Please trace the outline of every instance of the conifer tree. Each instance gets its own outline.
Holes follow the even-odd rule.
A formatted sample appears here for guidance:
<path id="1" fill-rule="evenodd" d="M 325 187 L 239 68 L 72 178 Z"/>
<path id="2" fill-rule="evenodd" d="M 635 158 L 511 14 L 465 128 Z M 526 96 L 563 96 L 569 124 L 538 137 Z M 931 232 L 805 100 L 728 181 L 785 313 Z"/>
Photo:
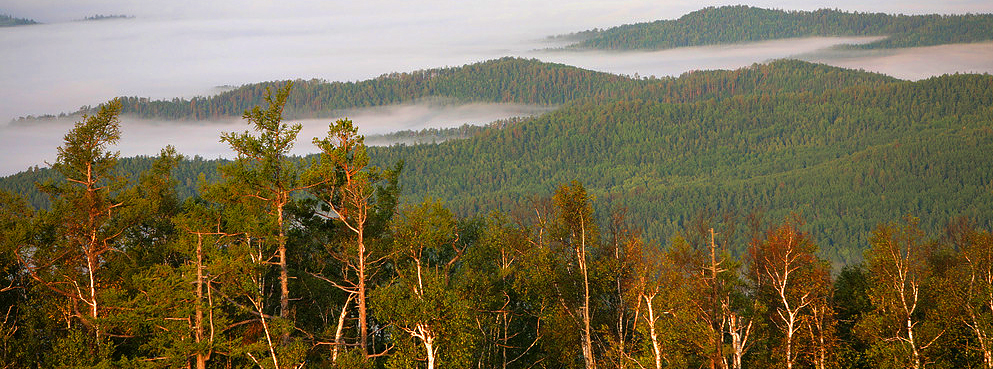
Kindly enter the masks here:
<path id="1" fill-rule="evenodd" d="M 65 178 L 62 182 L 48 182 L 40 187 L 52 198 L 52 209 L 42 213 L 36 232 L 43 232 L 29 244 L 21 245 L 17 253 L 31 278 L 43 286 L 64 304 L 61 313 L 66 326 L 80 333 L 80 323 L 87 335 L 71 333 L 62 342 L 73 347 L 74 354 L 64 358 L 68 362 L 88 363 L 93 364 L 109 357 L 113 350 L 107 339 L 110 328 L 107 318 L 115 311 L 107 304 L 114 294 L 107 291 L 121 287 L 112 281 L 119 276 L 103 271 L 116 257 L 127 252 L 122 245 L 125 232 L 136 223 L 135 214 L 127 209 L 139 201 L 128 194 L 127 179 L 116 175 L 115 166 L 119 154 L 109 150 L 120 138 L 120 101 L 114 100 L 101 106 L 96 116 L 86 116 L 65 135 L 64 144 L 58 148 L 58 158 L 53 168 Z"/>
<path id="2" fill-rule="evenodd" d="M 275 249 L 270 261 L 279 267 L 279 318 L 292 320 L 289 266 L 287 259 L 287 227 L 286 208 L 292 199 L 293 193 L 311 187 L 300 179 L 302 168 L 288 156 L 302 128 L 301 124 L 290 125 L 282 122 L 282 115 L 292 84 L 288 83 L 273 96 L 270 90 L 265 97 L 266 107 L 257 106 L 244 112 L 243 117 L 259 135 L 253 135 L 249 131 L 223 133 L 220 141 L 228 143 L 237 154 L 237 158 L 230 164 L 220 168 L 224 181 L 222 185 L 227 186 L 226 191 L 233 201 L 242 201 L 257 207 L 266 216 L 267 230 L 252 230 L 253 236 L 260 242 L 274 244 Z M 283 345 L 288 343 L 290 330 L 285 328 L 280 334 Z"/>

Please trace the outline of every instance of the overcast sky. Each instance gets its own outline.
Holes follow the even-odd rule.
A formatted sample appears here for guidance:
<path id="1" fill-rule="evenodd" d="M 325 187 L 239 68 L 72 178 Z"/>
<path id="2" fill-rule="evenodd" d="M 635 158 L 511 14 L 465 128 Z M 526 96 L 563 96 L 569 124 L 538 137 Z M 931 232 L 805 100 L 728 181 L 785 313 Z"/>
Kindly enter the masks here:
<path id="1" fill-rule="evenodd" d="M 725 1 L 657 0 L 450 0 L 365 0 L 361 1 L 325 0 L 172 0 L 150 1 L 120 0 L 2 0 L 0 10 L 19 17 L 28 17 L 44 22 L 68 21 L 96 14 L 124 14 L 145 17 L 176 18 L 226 18 L 323 16 L 334 17 L 341 15 L 356 16 L 377 16 L 383 13 L 406 14 L 412 19 L 463 17 L 499 19 L 564 19 L 566 24 L 602 27 L 625 23 L 663 18 L 672 18 L 704 6 L 716 6 L 732 4 L 745 4 L 768 8 L 807 10 L 823 8 L 838 8 L 848 10 L 911 14 L 985 12 L 993 11 L 993 2 L 986 0 L 902 0 L 880 1 L 847 0 L 774 0 L 729 2 Z"/>
<path id="2" fill-rule="evenodd" d="M 638 0 L 398 0 L 326 1 L 291 0 L 277 1 L 242 0 L 0 0 L 0 12 L 46 23 L 42 25 L 0 28 L 0 158 L 0 176 L 51 159 L 70 122 L 26 130 L 5 126 L 9 120 L 21 116 L 71 112 L 83 105 L 96 105 L 120 95 L 165 99 L 217 93 L 219 87 L 273 80 L 319 78 L 332 81 L 363 80 L 387 73 L 467 64 L 505 56 L 534 58 L 615 73 L 666 76 L 696 69 L 730 69 L 778 58 L 799 56 L 809 60 L 886 73 L 910 80 L 944 73 L 993 71 L 993 44 L 952 45 L 947 47 L 839 55 L 823 50 L 831 45 L 859 40 L 819 39 L 774 41 L 753 44 L 689 48 L 652 52 L 611 52 L 553 53 L 535 51 L 549 46 L 545 36 L 630 23 L 674 18 L 708 5 L 726 5 L 721 2 Z M 821 8 L 910 14 L 993 12 L 992 0 L 931 1 L 903 0 L 868 2 L 862 0 L 796 1 L 750 1 L 745 4 L 768 8 L 811 10 Z M 123 155 L 152 154 L 167 143 L 185 146 L 164 134 L 160 126 L 133 124 L 124 128 Z M 439 122 L 425 117 L 448 112 L 433 112 L 414 119 L 410 110 L 396 109 L 396 120 L 379 117 L 370 132 L 438 125 L 460 125 L 458 121 Z M 450 116 L 472 123 L 518 114 L 518 108 L 470 109 Z M 131 19 L 82 22 L 73 21 L 98 14 L 136 16 Z M 185 147 L 209 150 L 198 142 Z M 159 134 L 136 131 L 141 126 Z"/>

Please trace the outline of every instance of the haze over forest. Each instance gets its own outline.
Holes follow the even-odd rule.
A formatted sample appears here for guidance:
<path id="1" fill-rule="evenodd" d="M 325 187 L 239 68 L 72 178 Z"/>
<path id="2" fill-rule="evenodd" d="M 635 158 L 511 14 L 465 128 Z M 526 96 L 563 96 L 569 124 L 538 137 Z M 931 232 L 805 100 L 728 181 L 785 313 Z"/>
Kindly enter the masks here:
<path id="1" fill-rule="evenodd" d="M 512 2 L 434 1 L 413 3 L 397 1 L 315 4 L 294 1 L 271 4 L 267 2 L 174 2 L 139 5 L 123 1 L 39 2 L 7 1 L 0 10 L 46 24 L 2 29 L 0 41 L 0 94 L 7 96 L 0 103 L 0 152 L 6 159 L 0 167 L 0 174 L 9 174 L 54 159 L 54 150 L 73 119 L 29 129 L 10 126 L 5 122 L 18 117 L 76 111 L 81 105 L 94 106 L 117 96 L 138 96 L 161 99 L 215 94 L 223 87 L 271 80 L 320 78 L 330 81 L 358 81 L 390 73 L 466 64 L 506 56 L 519 56 L 614 73 L 644 76 L 677 76 L 689 70 L 730 69 L 790 56 L 850 68 L 860 68 L 913 80 L 950 72 L 993 72 L 993 47 L 989 44 L 965 44 L 891 50 L 841 51 L 828 49 L 833 45 L 866 42 L 868 38 L 821 38 L 780 40 L 738 45 L 692 47 L 650 52 L 552 52 L 540 50 L 565 44 L 547 40 L 546 36 L 660 19 L 673 19 L 703 6 L 721 3 L 626 1 Z M 376 121 L 357 121 L 361 131 L 368 134 L 406 129 L 486 123 L 490 120 L 520 115 L 519 109 L 496 106 L 473 113 L 471 109 L 455 114 L 439 111 L 427 115 L 405 114 L 439 108 L 423 106 L 394 110 L 397 119 L 388 119 L 378 112 Z M 848 10 L 914 14 L 993 12 L 993 5 L 985 1 L 928 2 L 906 1 L 881 3 L 790 1 L 747 3 L 759 7 L 806 10 L 828 7 Z M 179 131 L 163 132 L 154 124 L 125 117 L 122 155 L 155 155 L 158 146 L 141 141 L 153 135 L 184 150 L 203 150 L 202 155 L 223 155 L 224 147 L 211 139 L 213 146 L 184 141 L 192 137 L 200 143 L 207 134 L 191 136 Z M 88 22 L 71 22 L 95 14 L 129 14 L 136 18 Z M 316 150 L 306 142 L 298 147 L 299 154 Z M 225 124 L 213 124 L 217 134 L 230 128 Z M 437 115 L 453 117 L 443 121 L 428 119 Z M 314 131 L 327 123 L 316 121 Z"/>

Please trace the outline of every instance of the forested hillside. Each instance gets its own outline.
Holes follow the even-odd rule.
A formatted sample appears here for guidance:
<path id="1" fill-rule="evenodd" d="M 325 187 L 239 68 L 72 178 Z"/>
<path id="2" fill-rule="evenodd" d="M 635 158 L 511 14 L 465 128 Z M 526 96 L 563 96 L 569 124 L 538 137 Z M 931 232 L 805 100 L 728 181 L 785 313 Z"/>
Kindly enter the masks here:
<path id="1" fill-rule="evenodd" d="M 652 239 L 663 242 L 702 209 L 737 212 L 740 217 L 752 211 L 765 211 L 778 218 L 793 210 L 804 214 L 824 256 L 837 266 L 859 261 L 870 230 L 878 223 L 910 214 L 921 217 L 924 229 L 934 230 L 954 216 L 968 216 L 984 225 L 991 225 L 993 210 L 993 165 L 983 155 L 993 149 L 991 76 L 970 75 L 944 76 L 917 82 L 900 81 L 885 76 L 796 61 L 780 61 L 732 71 L 695 72 L 673 79 L 636 80 L 517 59 L 507 59 L 460 68 L 466 70 L 497 66 L 526 71 L 534 67 L 568 70 L 570 75 L 596 77 L 591 79 L 564 79 L 568 86 L 606 84 L 595 97 L 581 91 L 557 110 L 533 119 L 481 129 L 471 139 L 434 144 L 369 148 L 375 162 L 384 166 L 402 160 L 407 167 L 400 175 L 404 199 L 415 202 L 428 196 L 445 201 L 457 214 L 514 210 L 536 193 L 550 192 L 557 184 L 579 179 L 605 204 L 627 207 L 631 220 Z M 196 193 L 198 175 L 214 180 L 214 162 L 198 159 L 180 164 L 177 173 L 183 198 Z M 37 206 L 44 206 L 47 198 L 33 189 L 33 183 L 53 173 L 43 170 L 25 172 L 3 179 L 3 187 L 25 195 Z M 123 173 L 137 173 L 151 164 L 151 158 L 122 159 Z M 286 104 L 294 104 L 292 92 Z"/>
<path id="2" fill-rule="evenodd" d="M 768 71 L 760 70 L 750 73 L 695 73 L 683 77 L 646 80 L 591 71 L 565 65 L 518 58 L 504 58 L 464 66 L 384 75 L 375 79 L 358 82 L 329 82 L 318 80 L 296 80 L 285 111 L 288 118 L 324 117 L 342 109 L 388 105 L 414 102 L 420 99 L 437 98 L 449 100 L 453 103 L 482 102 L 498 102 L 543 105 L 555 105 L 579 99 L 612 99 L 637 98 L 667 101 L 680 101 L 729 95 L 755 88 L 777 89 L 782 88 L 819 90 L 872 81 L 881 83 L 893 79 L 881 75 L 851 72 L 827 67 L 814 67 L 791 71 L 772 77 L 790 77 L 779 85 L 766 82 L 761 86 L 755 85 L 760 79 L 768 77 Z M 123 114 L 146 118 L 178 120 L 197 120 L 224 117 L 240 117 L 244 110 L 262 102 L 266 90 L 284 86 L 288 80 L 246 85 L 214 96 L 160 101 L 134 97 L 121 97 Z M 93 109 L 85 108 L 73 114 L 94 113 Z"/>
<path id="3" fill-rule="evenodd" d="M 440 98 L 450 100 L 454 103 L 477 102 L 507 102 L 542 105 L 553 105 L 579 98 L 593 97 L 603 91 L 618 91 L 617 84 L 632 85 L 628 78 L 564 65 L 512 58 L 504 58 L 465 66 L 386 74 L 374 79 L 356 82 L 329 82 L 321 80 L 296 80 L 285 111 L 287 118 L 324 117 L 342 109 L 409 103 L 428 98 Z M 147 118 L 199 120 L 221 117 L 241 116 L 243 110 L 262 103 L 266 90 L 285 85 L 286 80 L 246 85 L 214 96 L 160 101 L 136 97 L 121 97 L 124 114 Z M 91 112 L 93 109 L 84 108 L 74 114 Z"/>
<path id="4" fill-rule="evenodd" d="M 31 19 L 21 18 L 17 18 L 10 15 L 4 14 L 0 14 L 0 27 L 11 27 L 16 26 L 37 24 L 39 23 Z"/>
<path id="5" fill-rule="evenodd" d="M 574 48 L 613 49 L 664 49 L 677 47 L 751 42 L 787 38 L 822 36 L 887 36 L 884 39 L 860 45 L 849 45 L 858 48 L 895 48 L 984 41 L 993 40 L 993 14 L 943 15 L 892 15 L 880 13 L 863 13 L 824 9 L 813 11 L 789 11 L 765 9 L 742 5 L 732 6 L 710 7 L 687 14 L 675 20 L 663 20 L 619 26 L 603 30 L 593 30 L 577 33 L 575 37 L 585 38 L 569 47 Z"/>
<path id="6" fill-rule="evenodd" d="M 858 86 L 821 92 L 746 93 L 729 98 L 680 103 L 635 100 L 580 102 L 504 130 L 489 130 L 474 138 L 442 144 L 370 149 L 375 157 L 408 163 L 401 178 L 406 194 L 415 199 L 427 196 L 443 199 L 459 213 L 472 213 L 494 208 L 510 210 L 536 193 L 550 191 L 556 184 L 578 178 L 599 198 L 627 207 L 632 220 L 651 237 L 663 241 L 698 211 L 705 208 L 745 212 L 762 209 L 779 218 L 792 210 L 804 214 L 826 257 L 838 263 L 858 261 L 873 225 L 906 214 L 921 216 L 927 229 L 937 229 L 952 216 L 970 216 L 988 226 L 993 218 L 993 163 L 986 158 L 993 148 L 993 77 L 966 75 L 938 77 L 918 82 L 896 82 L 880 86 Z M 816 67 L 791 62 L 773 65 L 786 71 Z"/>
<path id="7" fill-rule="evenodd" d="M 919 82 L 865 80 L 842 88 L 789 88 L 788 77 L 833 70 L 811 64 L 790 62 L 708 74 L 717 83 L 731 75 L 764 75 L 738 93 L 684 101 L 583 99 L 539 118 L 489 127 L 470 139 L 427 145 L 370 149 L 347 118 L 333 122 L 326 136 L 312 140 L 322 153 L 304 160 L 287 156 L 302 127 L 282 121 L 291 85 L 284 86 L 244 113 L 251 130 L 220 135 L 238 157 L 213 168 L 200 158 L 188 161 L 168 146 L 157 157 L 119 161 L 113 147 L 121 137 L 121 100 L 112 100 L 67 132 L 51 170 L 32 170 L 25 175 L 51 179 L 38 187 L 52 202 L 47 209 L 32 209 L 20 194 L 0 189 L 0 364 L 8 368 L 500 368 L 725 368 L 993 368 L 993 237 L 990 233 L 993 76 L 947 75 Z M 879 219 L 862 245 L 864 260 L 835 272 L 821 254 L 836 255 L 830 238 Z M 183 202 L 175 189 L 199 170 L 201 191 Z M 641 233 L 671 231 L 663 245 Z M 457 211 L 422 195 L 436 195 L 465 210 Z M 916 210 L 920 218 L 891 213 Z M 768 206 L 768 213 L 750 211 L 753 206 Z"/>

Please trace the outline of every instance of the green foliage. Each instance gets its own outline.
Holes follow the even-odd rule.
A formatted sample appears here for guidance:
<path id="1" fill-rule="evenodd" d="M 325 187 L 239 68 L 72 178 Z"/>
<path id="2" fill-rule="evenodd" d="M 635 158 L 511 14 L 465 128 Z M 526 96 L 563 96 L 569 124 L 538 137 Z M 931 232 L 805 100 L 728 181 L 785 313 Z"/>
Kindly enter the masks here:
<path id="1" fill-rule="evenodd" d="M 980 337 L 993 323 L 984 298 L 992 288 L 975 282 L 991 263 L 989 224 L 992 168 L 985 155 L 993 146 L 991 77 L 950 75 L 912 83 L 800 62 L 782 61 L 735 71 L 694 73 L 672 80 L 628 80 L 631 89 L 568 102 L 561 109 L 541 117 L 482 129 L 470 139 L 430 145 L 367 148 L 352 121 L 336 121 L 319 144 L 322 157 L 292 158 L 285 156 L 298 130 L 280 121 L 287 88 L 244 116 L 261 132 L 224 135 L 243 157 L 221 169 L 225 181 L 182 203 L 178 199 L 190 183 L 206 183 L 215 163 L 196 159 L 191 166 L 169 146 L 155 159 L 118 159 L 109 147 L 118 135 L 113 103 L 69 133 L 54 170 L 40 170 L 16 179 L 53 177 L 45 189 L 54 196 L 51 208 L 35 212 L 17 195 L 0 190 L 0 283 L 0 307 L 7 311 L 0 325 L 0 364 L 12 367 L 193 367 L 199 354 L 206 367 L 327 367 L 423 367 L 430 344 L 437 366 L 493 368 L 582 367 L 588 359 L 580 354 L 588 337 L 600 368 L 655 366 L 651 327 L 658 333 L 660 367 L 700 367 L 730 359 L 734 340 L 728 319 L 755 324 L 745 362 L 746 367 L 768 367 L 780 362 L 779 306 L 763 277 L 745 278 L 789 239 L 801 241 L 803 283 L 832 313 L 825 323 L 841 342 L 829 347 L 829 362 L 841 368 L 904 367 L 914 355 L 902 338 L 908 317 L 922 342 L 921 355 L 935 368 L 976 367 L 983 363 Z M 357 350 L 359 318 L 350 287 L 354 280 L 355 214 L 368 214 L 364 235 L 374 267 L 368 279 L 372 349 Z M 893 287 L 910 282 L 888 283 L 895 265 L 910 266 L 919 307 L 902 315 Z M 814 254 L 815 243 L 842 262 L 868 242 L 865 267 L 844 268 L 834 281 Z M 812 220 L 805 226 L 795 218 L 763 235 L 767 225 L 757 216 L 744 217 L 750 232 L 735 232 L 736 223 L 755 208 L 765 208 L 772 220 L 796 209 Z M 284 242 L 293 309 L 282 308 L 276 242 Z M 795 350 L 814 353 L 812 310 L 804 310 Z M 87 255 L 78 235 L 87 228 L 111 249 L 95 248 L 97 264 L 79 264 Z M 979 224 L 955 223 L 940 240 L 934 226 L 953 215 L 971 215 Z M 933 226 L 886 224 L 906 211 L 923 215 Z M 435 196 L 453 201 L 452 209 L 433 199 L 397 210 L 403 182 L 404 199 Z M 743 270 L 743 239 L 753 239 L 752 270 Z M 797 367 L 814 367 L 814 355 L 797 355 Z M 96 297 L 84 292 L 90 271 L 95 272 Z M 878 218 L 882 224 L 868 241 L 861 233 Z M 294 198 L 287 194 L 312 183 L 311 194 Z M 280 194 L 286 202 L 276 206 L 258 200 Z M 89 302 L 99 301 L 99 317 L 87 317 Z M 665 247 L 645 239 L 674 237 Z M 646 324 L 647 306 L 660 315 Z M 406 163 L 381 171 L 376 163 Z M 345 343 L 335 361 L 330 346 Z M 342 342 L 334 342 L 339 321 L 343 328 Z"/>
<path id="2" fill-rule="evenodd" d="M 0 14 L 0 27 L 11 27 L 16 26 L 37 24 L 39 23 L 31 19 L 21 18 L 17 18 L 10 15 L 4 14 Z"/>
<path id="3" fill-rule="evenodd" d="M 584 39 L 570 46 L 574 48 L 617 49 L 665 49 L 677 47 L 762 41 L 774 39 L 819 36 L 888 36 L 883 39 L 865 44 L 849 46 L 855 48 L 897 48 L 993 40 L 993 14 L 943 15 L 891 15 L 880 13 L 843 12 L 838 10 L 824 9 L 813 11 L 793 11 L 773 10 L 741 5 L 734 6 L 708 7 L 685 15 L 675 20 L 663 20 L 619 26 L 600 31 L 583 31 Z"/>
<path id="4" fill-rule="evenodd" d="M 927 229 L 936 229 L 943 220 L 960 213 L 989 225 L 991 197 L 988 161 L 981 157 L 993 145 L 990 76 L 944 76 L 917 82 L 862 82 L 820 92 L 764 92 L 773 86 L 791 86 L 792 81 L 805 81 L 803 75 L 834 72 L 808 63 L 785 62 L 727 73 L 687 76 L 682 79 L 721 80 L 732 75 L 770 74 L 752 87 L 729 97 L 679 103 L 664 103 L 642 100 L 617 100 L 568 104 L 556 111 L 503 129 L 490 129 L 473 138 L 430 145 L 370 148 L 370 155 L 386 162 L 404 160 L 407 169 L 401 178 L 406 196 L 444 198 L 459 215 L 494 209 L 509 211 L 534 193 L 548 192 L 557 184 L 583 177 L 590 193 L 627 207 L 631 221 L 651 239 L 663 240 L 685 225 L 699 209 L 734 210 L 766 209 L 771 217 L 785 217 L 791 208 L 810 219 L 812 235 L 821 247 L 821 254 L 837 266 L 861 260 L 860 248 L 868 243 L 867 236 L 873 225 L 909 213 L 921 215 Z"/>
<path id="5" fill-rule="evenodd" d="M 437 358 L 438 366 L 466 367 L 472 365 L 473 351 L 473 322 L 470 301 L 461 293 L 453 279 L 458 270 L 455 263 L 464 251 L 457 242 L 458 236 L 453 215 L 439 203 L 426 202 L 402 212 L 393 229 L 394 248 L 393 269 L 396 276 L 388 285 L 379 287 L 371 298 L 373 311 L 377 317 L 392 322 L 394 326 L 391 338 L 397 342 L 398 352 L 388 362 L 389 367 L 397 368 L 418 367 L 415 363 L 426 355 Z"/>
<path id="6" fill-rule="evenodd" d="M 344 109 L 411 103 L 427 99 L 438 99 L 442 102 L 456 103 L 479 102 L 501 102 L 543 105 L 554 105 L 580 98 L 590 98 L 601 94 L 604 89 L 614 90 L 629 78 L 563 65 L 508 57 L 464 66 L 386 74 L 374 79 L 356 82 L 330 82 L 319 80 L 276 81 L 246 85 L 214 96 L 162 101 L 136 97 L 121 97 L 124 113 L 146 118 L 200 120 L 241 115 L 242 111 L 264 103 L 266 91 L 292 83 L 294 87 L 285 110 L 285 118 L 322 117 L 332 116 Z M 74 114 L 88 113 L 90 109 L 82 109 Z"/>

